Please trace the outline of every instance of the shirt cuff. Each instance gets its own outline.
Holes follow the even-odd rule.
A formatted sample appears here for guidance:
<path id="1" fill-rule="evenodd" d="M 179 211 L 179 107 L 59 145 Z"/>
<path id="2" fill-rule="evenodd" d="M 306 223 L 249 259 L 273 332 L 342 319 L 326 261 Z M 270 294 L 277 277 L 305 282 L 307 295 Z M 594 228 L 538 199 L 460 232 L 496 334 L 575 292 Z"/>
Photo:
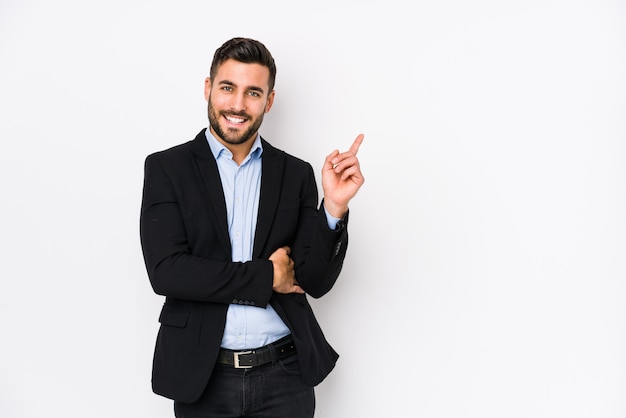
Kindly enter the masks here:
<path id="1" fill-rule="evenodd" d="M 331 230 L 335 230 L 337 227 L 337 225 L 341 219 L 342 218 L 336 218 L 329 214 L 329 213 L 325 207 L 324 206 L 324 210 L 326 215 L 327 223 L 329 227 Z"/>

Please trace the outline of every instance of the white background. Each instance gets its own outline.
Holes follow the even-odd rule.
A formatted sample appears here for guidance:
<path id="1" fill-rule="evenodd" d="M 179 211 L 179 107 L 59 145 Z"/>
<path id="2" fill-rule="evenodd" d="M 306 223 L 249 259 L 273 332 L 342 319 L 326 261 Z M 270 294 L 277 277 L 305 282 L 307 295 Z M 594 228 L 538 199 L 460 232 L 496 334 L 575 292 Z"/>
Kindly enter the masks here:
<path id="1" fill-rule="evenodd" d="M 361 131 L 366 137 L 360 153 L 366 183 L 352 203 L 349 250 L 342 275 L 330 295 L 312 302 L 328 338 L 342 356 L 332 374 L 317 388 L 317 417 L 532 418 L 626 418 L 626 5 L 618 0 L 437 1 L 255 2 L 156 1 L 1 0 L 0 9 L 0 416 L 8 418 L 172 417 L 172 402 L 150 392 L 151 358 L 162 298 L 151 292 L 139 246 L 139 212 L 145 155 L 191 139 L 207 124 L 203 85 L 214 50 L 232 36 L 251 36 L 267 44 L 278 64 L 276 103 L 260 132 L 273 144 L 307 160 L 319 171 L 325 155 L 335 148 L 346 149 Z"/>

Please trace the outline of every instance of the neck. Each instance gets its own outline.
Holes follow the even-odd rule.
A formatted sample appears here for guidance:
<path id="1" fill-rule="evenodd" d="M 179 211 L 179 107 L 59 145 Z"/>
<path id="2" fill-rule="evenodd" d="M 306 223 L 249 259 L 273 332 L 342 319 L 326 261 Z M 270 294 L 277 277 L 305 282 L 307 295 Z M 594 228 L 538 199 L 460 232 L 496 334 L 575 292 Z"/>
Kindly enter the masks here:
<path id="1" fill-rule="evenodd" d="M 231 158 L 239 165 L 243 162 L 250 152 L 255 139 L 258 134 L 258 132 L 251 136 L 249 139 L 242 143 L 234 144 L 230 142 L 226 141 L 222 138 L 210 127 L 210 130 L 213 136 L 232 153 L 233 157 Z"/>

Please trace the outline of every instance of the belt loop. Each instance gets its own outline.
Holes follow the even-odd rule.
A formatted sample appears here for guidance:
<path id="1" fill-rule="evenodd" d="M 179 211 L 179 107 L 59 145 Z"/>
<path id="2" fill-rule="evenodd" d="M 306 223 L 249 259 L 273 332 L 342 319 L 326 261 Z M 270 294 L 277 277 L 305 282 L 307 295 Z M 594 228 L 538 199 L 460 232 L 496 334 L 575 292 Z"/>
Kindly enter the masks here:
<path id="1" fill-rule="evenodd" d="M 271 358 L 272 366 L 275 366 L 277 361 L 277 358 L 275 348 L 273 344 L 270 344 L 268 345 L 269 349 Z"/>

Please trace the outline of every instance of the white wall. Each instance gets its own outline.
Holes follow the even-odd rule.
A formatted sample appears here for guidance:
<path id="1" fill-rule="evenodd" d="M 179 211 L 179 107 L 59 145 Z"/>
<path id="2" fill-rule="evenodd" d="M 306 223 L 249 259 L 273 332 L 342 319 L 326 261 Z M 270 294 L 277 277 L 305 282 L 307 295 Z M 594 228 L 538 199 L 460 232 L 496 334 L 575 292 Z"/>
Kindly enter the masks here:
<path id="1" fill-rule="evenodd" d="M 207 124 L 202 87 L 214 49 L 231 36 L 252 36 L 266 43 L 278 63 L 277 100 L 261 131 L 272 143 L 321 167 L 323 157 L 335 148 L 346 149 L 360 131 L 366 135 L 360 155 L 367 182 L 352 204 L 350 249 L 342 275 L 333 292 L 313 304 L 330 341 L 342 355 L 336 369 L 318 388 L 318 417 L 609 418 L 626 417 L 626 144 L 626 5 L 618 0 L 434 1 L 256 2 L 4 0 L 0 3 L 0 336 L 0 416 L 10 418 L 172 417 L 170 401 L 151 393 L 149 377 L 161 298 L 150 289 L 140 252 L 138 226 L 144 158 L 149 153 L 190 139 Z"/>

